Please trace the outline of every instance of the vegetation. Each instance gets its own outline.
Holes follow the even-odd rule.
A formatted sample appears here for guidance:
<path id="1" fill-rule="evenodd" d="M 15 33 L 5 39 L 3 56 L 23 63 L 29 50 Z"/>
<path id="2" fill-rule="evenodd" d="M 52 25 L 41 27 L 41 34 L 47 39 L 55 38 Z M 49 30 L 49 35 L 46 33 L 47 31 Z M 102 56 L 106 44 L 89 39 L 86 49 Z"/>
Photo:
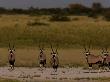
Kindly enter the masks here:
<path id="1" fill-rule="evenodd" d="M 109 33 L 110 28 L 110 26 L 109 28 L 110 23 L 105 21 L 100 18 L 94 19 L 83 16 L 69 16 L 69 18 L 73 19 L 75 18 L 75 20 L 72 20 L 68 22 L 50 22 L 49 20 L 50 16 L 40 16 L 32 17 L 25 15 L 1 15 L 0 22 L 0 46 L 3 47 L 8 47 L 9 43 L 10 42 L 15 44 L 17 48 L 18 47 L 25 47 L 29 46 L 31 47 L 33 46 L 38 47 L 39 43 L 41 43 L 45 44 L 45 47 L 50 47 L 50 43 L 52 43 L 54 45 L 59 44 L 59 47 L 62 48 L 69 48 L 67 47 L 73 48 L 71 47 L 78 48 L 82 48 L 84 44 L 89 45 L 91 41 L 91 45 L 94 49 L 95 48 L 99 47 L 97 48 L 103 47 L 110 46 L 110 31 Z M 76 20 L 77 17 L 78 20 Z M 38 21 L 34 21 L 37 20 L 39 20 Z M 95 21 L 98 20 L 97 22 Z M 40 23 L 39 21 L 40 20 Z"/>
<path id="2" fill-rule="evenodd" d="M 84 82 L 87 82 L 85 81 L 90 82 L 109 82 L 110 80 L 110 78 L 103 77 L 95 78 L 91 78 L 87 77 L 89 78 L 75 78 L 76 82 L 78 81 L 78 82 L 82 81 L 81 82 L 84 80 Z"/>
<path id="3" fill-rule="evenodd" d="M 33 21 L 35 22 L 30 22 L 26 24 L 29 26 L 46 26 L 47 25 L 48 26 L 50 24 L 40 22 L 38 21 Z"/>
<path id="4" fill-rule="evenodd" d="M 12 14 L 14 15 L 19 14 L 23 14 L 33 16 L 48 15 L 58 14 L 59 16 L 59 14 L 64 15 L 78 15 L 76 16 L 80 15 L 87 16 L 92 16 L 90 15 L 94 16 L 99 15 L 103 16 L 105 12 L 106 12 L 110 11 L 110 8 L 102 8 L 104 7 L 100 4 L 102 3 L 93 3 L 92 7 L 90 8 L 80 4 L 72 4 L 72 3 L 67 6 L 69 7 L 63 8 L 40 8 L 42 9 L 38 8 L 31 7 L 27 9 L 18 9 L 14 8 L 12 9 L 8 9 L 1 7 L 0 8 L 0 14 L 6 14 L 11 15 L 9 14 L 13 15 Z"/>
<path id="5" fill-rule="evenodd" d="M 6 79 L 0 78 L 0 82 L 21 82 L 17 80 Z"/>
<path id="6" fill-rule="evenodd" d="M 50 21 L 70 21 L 70 18 L 66 16 L 58 15 L 53 15 L 52 17 L 51 15 Z"/>
<path id="7" fill-rule="evenodd" d="M 106 12 L 104 16 L 104 19 L 108 21 L 110 21 L 110 12 Z"/>

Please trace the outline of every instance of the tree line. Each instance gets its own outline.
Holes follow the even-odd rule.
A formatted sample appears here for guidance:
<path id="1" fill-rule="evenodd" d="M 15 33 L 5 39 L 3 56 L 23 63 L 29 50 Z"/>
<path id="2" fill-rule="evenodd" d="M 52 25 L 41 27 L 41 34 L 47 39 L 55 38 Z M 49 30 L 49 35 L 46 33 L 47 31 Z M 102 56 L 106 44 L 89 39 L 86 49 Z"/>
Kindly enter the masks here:
<path id="1" fill-rule="evenodd" d="M 106 17 L 108 21 L 109 19 L 108 18 L 110 18 L 109 13 L 110 15 L 110 7 L 107 8 L 103 7 L 101 3 L 94 3 L 93 2 L 92 7 L 87 7 L 81 4 L 69 4 L 68 7 L 62 8 L 39 8 L 31 7 L 27 9 L 17 9 L 19 8 L 8 9 L 1 7 L 0 8 L 0 14 L 20 14 L 35 15 L 55 15 L 53 14 L 62 15 L 78 15 L 83 16 L 81 15 L 86 16 L 97 18 L 95 17 L 102 15 Z"/>

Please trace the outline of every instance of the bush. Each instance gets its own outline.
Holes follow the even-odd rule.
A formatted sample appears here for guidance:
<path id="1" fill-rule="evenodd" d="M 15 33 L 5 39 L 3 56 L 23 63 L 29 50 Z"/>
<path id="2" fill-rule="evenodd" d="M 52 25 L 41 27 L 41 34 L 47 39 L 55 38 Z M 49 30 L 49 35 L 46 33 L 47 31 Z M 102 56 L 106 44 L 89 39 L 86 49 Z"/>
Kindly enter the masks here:
<path id="1" fill-rule="evenodd" d="M 97 19 L 98 17 L 98 15 L 94 13 L 90 13 L 89 12 L 88 17 L 93 17 L 91 18 Z"/>
<path id="2" fill-rule="evenodd" d="M 44 26 L 49 25 L 49 24 L 41 22 L 35 21 L 33 22 L 28 22 L 27 25 L 32 26 L 36 26 L 36 25 L 40 26 Z"/>
<path id="3" fill-rule="evenodd" d="M 110 11 L 109 11 L 104 14 L 104 18 L 106 21 L 110 21 Z"/>
<path id="4" fill-rule="evenodd" d="M 66 16 L 57 15 L 53 15 L 52 17 L 51 15 L 50 21 L 70 21 L 70 18 Z"/>
<path id="5" fill-rule="evenodd" d="M 80 19 L 76 17 L 76 18 L 71 19 L 74 21 L 78 21 Z"/>

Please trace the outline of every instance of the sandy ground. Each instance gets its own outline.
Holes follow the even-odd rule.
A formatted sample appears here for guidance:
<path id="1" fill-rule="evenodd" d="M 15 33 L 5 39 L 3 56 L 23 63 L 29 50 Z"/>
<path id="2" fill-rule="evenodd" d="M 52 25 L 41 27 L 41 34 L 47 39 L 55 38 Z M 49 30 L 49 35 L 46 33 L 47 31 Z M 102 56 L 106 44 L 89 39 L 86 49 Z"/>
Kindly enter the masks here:
<path id="1" fill-rule="evenodd" d="M 59 68 L 57 72 L 55 73 L 52 68 L 47 68 L 42 71 L 38 68 L 33 68 L 19 67 L 15 67 L 15 70 L 11 71 L 10 69 L 9 71 L 9 67 L 0 67 L 0 77 L 5 78 L 13 79 L 17 79 L 22 81 L 26 81 L 33 82 L 42 80 L 47 81 L 45 80 L 49 81 L 47 80 L 51 81 L 49 80 L 53 81 L 54 80 L 59 80 L 61 81 L 66 80 L 70 81 L 75 79 L 78 78 L 93 78 L 106 77 L 110 77 L 110 72 L 100 72 L 100 74 L 98 70 L 92 70 L 90 73 L 89 70 L 85 70 L 82 68 Z"/>

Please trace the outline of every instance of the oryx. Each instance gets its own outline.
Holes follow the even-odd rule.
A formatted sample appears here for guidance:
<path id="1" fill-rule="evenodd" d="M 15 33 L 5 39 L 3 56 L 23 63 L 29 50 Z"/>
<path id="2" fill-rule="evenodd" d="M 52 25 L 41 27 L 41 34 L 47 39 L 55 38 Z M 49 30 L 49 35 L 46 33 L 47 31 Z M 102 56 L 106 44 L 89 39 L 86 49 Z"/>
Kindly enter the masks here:
<path id="1" fill-rule="evenodd" d="M 57 47 L 55 51 L 52 46 L 51 44 L 51 51 L 52 49 L 50 62 L 52 67 L 53 67 L 55 73 L 56 71 L 57 73 L 57 69 L 59 65 L 59 61 Z"/>
<path id="2" fill-rule="evenodd" d="M 104 66 L 108 67 L 110 70 L 110 56 L 107 48 L 104 49 L 103 47 L 102 51 L 103 59 L 104 57 L 103 66 Z"/>
<path id="3" fill-rule="evenodd" d="M 8 60 L 12 71 L 14 68 L 15 61 L 15 57 L 14 50 L 15 52 L 14 44 L 12 48 L 11 47 L 10 42 L 9 45 L 9 50 L 8 48 L 9 51 Z"/>
<path id="4" fill-rule="evenodd" d="M 91 67 L 95 64 L 97 64 L 99 67 L 99 71 L 100 69 L 100 68 L 102 65 L 103 61 L 103 57 L 99 55 L 97 56 L 91 53 L 89 49 L 90 49 L 90 45 L 88 49 L 85 47 L 85 53 L 87 62 L 89 66 L 89 70 L 93 68 Z"/>
<path id="5" fill-rule="evenodd" d="M 40 52 L 38 56 L 39 64 L 42 71 L 44 66 L 46 69 L 46 54 L 44 52 L 44 46 L 40 47 L 42 46 L 39 45 Z"/>

